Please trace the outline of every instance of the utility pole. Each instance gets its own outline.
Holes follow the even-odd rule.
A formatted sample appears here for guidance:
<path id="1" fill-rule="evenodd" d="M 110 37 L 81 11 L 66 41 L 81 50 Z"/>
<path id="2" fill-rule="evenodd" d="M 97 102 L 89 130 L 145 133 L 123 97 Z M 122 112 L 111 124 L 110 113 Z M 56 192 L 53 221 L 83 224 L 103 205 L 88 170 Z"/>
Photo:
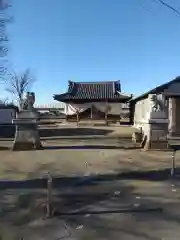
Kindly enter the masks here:
<path id="1" fill-rule="evenodd" d="M 0 0 L 0 80 L 4 80 L 4 78 L 8 70 L 7 61 L 8 48 L 7 41 L 8 43 L 7 29 L 7 25 L 11 20 L 10 16 L 8 14 L 8 10 L 11 5 L 9 4 L 9 0 Z"/>

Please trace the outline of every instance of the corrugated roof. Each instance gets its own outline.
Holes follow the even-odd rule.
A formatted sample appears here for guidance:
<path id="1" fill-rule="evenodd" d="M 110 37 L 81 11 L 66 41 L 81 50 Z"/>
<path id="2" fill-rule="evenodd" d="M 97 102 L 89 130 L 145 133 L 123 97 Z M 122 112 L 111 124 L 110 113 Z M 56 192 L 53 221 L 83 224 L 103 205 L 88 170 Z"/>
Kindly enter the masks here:
<path id="1" fill-rule="evenodd" d="M 54 94 L 54 99 L 59 101 L 78 100 L 118 100 L 123 100 L 121 99 L 127 100 L 131 98 L 131 97 L 118 93 L 121 91 L 121 85 L 119 79 L 118 81 L 98 82 L 77 82 L 69 81 L 69 87 L 67 92 L 63 94 L 55 95 Z"/>

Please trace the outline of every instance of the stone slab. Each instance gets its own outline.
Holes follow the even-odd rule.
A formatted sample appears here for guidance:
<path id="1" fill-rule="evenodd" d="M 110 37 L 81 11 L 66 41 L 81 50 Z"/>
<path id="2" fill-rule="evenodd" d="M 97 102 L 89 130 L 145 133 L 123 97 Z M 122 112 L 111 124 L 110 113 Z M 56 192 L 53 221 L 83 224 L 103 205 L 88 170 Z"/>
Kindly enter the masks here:
<path id="1" fill-rule="evenodd" d="M 36 124 L 34 123 L 38 124 L 39 122 L 35 119 L 31 118 L 33 119 L 27 119 L 29 118 L 25 119 L 26 118 L 22 119 L 14 119 L 13 118 L 12 123 L 16 125 L 21 124 L 19 125 L 30 124 Z"/>
<path id="2" fill-rule="evenodd" d="M 168 142 L 166 141 L 151 141 L 150 146 L 151 149 L 168 149 Z"/>
<path id="3" fill-rule="evenodd" d="M 157 123 L 145 124 L 143 130 L 143 131 L 146 137 L 145 139 L 144 137 L 144 144 L 141 146 L 145 148 L 145 150 L 150 149 L 167 149 L 167 140 L 168 126 L 166 122 L 163 123 L 161 122 Z"/>
<path id="4" fill-rule="evenodd" d="M 158 123 L 156 124 L 151 124 L 150 126 L 152 130 L 163 130 L 167 132 L 168 128 L 168 127 L 167 123 Z"/>
<path id="5" fill-rule="evenodd" d="M 168 146 L 168 141 L 149 141 L 145 144 L 144 149 L 145 150 L 161 150 L 170 148 Z"/>
<path id="6" fill-rule="evenodd" d="M 166 141 L 167 139 L 167 133 L 163 130 L 152 130 L 151 133 L 150 140 L 155 141 Z"/>
<path id="7" fill-rule="evenodd" d="M 24 150 L 29 150 L 34 149 L 34 144 L 31 142 L 14 142 L 13 146 L 13 150 L 15 151 Z"/>
<path id="8" fill-rule="evenodd" d="M 159 112 L 151 112 L 150 115 L 150 119 L 156 119 L 161 120 L 162 118 L 162 120 L 165 119 L 166 119 L 166 113 L 162 111 L 157 111 Z"/>

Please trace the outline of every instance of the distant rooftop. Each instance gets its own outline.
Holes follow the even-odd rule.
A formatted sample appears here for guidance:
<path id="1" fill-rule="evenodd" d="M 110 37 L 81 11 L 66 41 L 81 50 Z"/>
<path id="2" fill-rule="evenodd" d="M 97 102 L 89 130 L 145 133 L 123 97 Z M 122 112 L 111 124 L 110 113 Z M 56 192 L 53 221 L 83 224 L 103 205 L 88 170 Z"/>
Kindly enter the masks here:
<path id="1" fill-rule="evenodd" d="M 68 90 L 66 93 L 60 94 L 55 94 L 54 97 L 55 100 L 63 102 L 74 101 L 113 101 L 117 102 L 130 100 L 131 96 L 125 95 L 121 93 L 121 84 L 119 80 L 115 81 L 94 82 L 77 82 L 69 81 Z"/>

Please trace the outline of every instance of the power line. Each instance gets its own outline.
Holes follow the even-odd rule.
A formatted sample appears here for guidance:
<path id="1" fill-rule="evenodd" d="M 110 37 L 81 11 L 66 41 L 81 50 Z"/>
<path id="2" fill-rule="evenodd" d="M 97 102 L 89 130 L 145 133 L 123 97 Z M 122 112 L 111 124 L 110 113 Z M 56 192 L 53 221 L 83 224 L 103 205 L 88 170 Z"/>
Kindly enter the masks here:
<path id="1" fill-rule="evenodd" d="M 156 13 L 151 9 L 147 7 L 141 2 L 140 5 L 142 8 L 150 13 L 154 16 L 156 16 Z"/>
<path id="2" fill-rule="evenodd" d="M 179 11 L 174 7 L 171 5 L 167 3 L 162 0 L 152 0 L 155 1 L 157 4 L 157 2 L 163 5 L 177 14 L 178 17 L 180 17 L 180 11 Z"/>

